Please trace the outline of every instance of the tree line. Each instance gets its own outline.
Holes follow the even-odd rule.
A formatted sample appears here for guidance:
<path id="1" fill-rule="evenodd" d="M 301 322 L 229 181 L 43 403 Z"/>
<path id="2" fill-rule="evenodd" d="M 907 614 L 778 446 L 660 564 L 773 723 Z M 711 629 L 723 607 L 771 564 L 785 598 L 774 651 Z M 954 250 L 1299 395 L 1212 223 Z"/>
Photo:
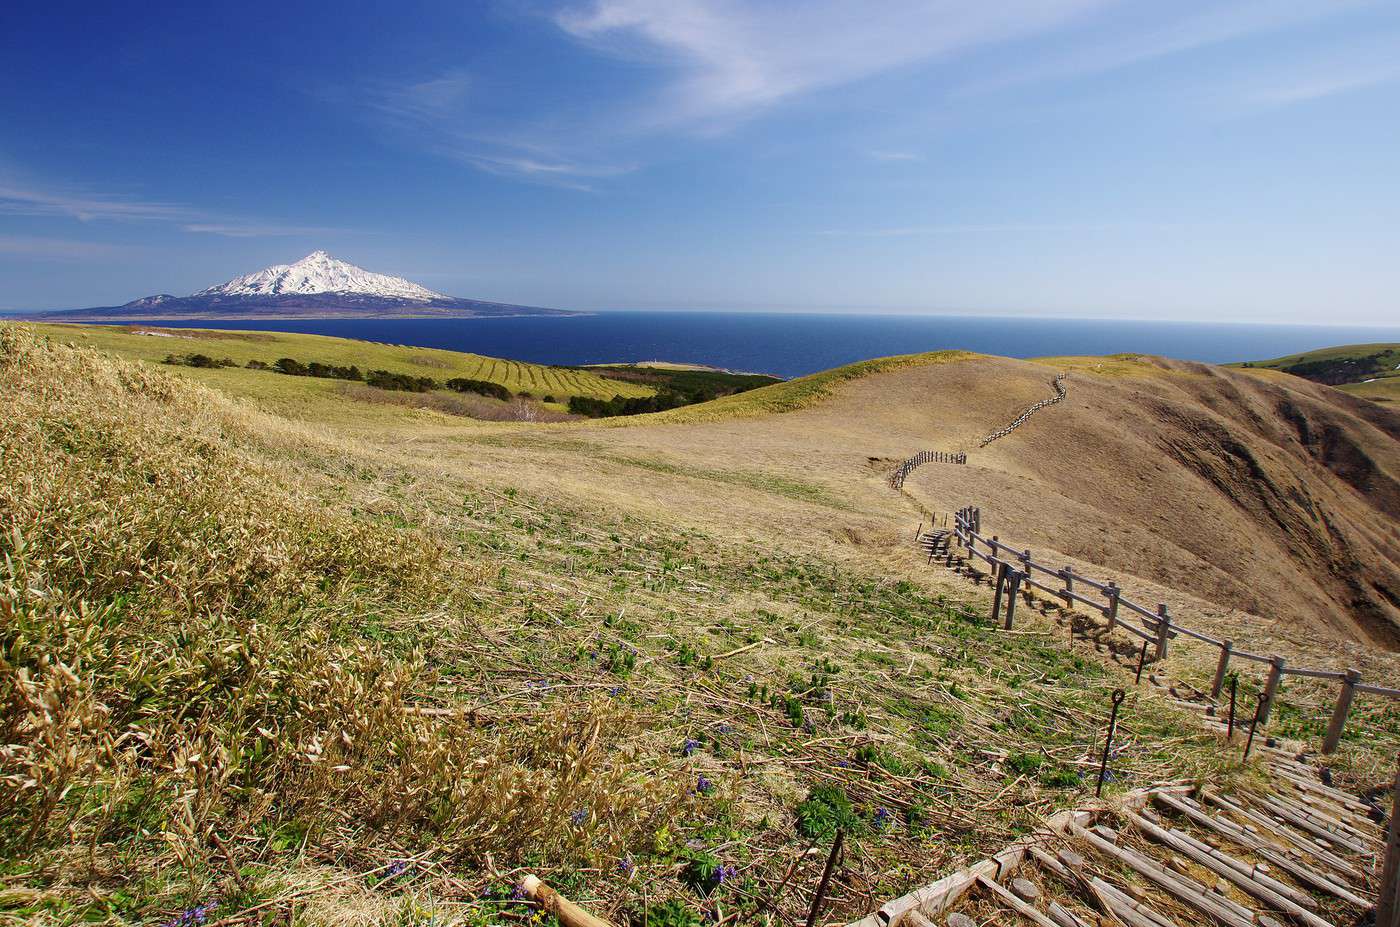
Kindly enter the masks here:
<path id="1" fill-rule="evenodd" d="M 346 380 L 360 382 L 381 389 L 423 393 L 443 388 L 462 393 L 472 393 L 508 402 L 512 397 L 510 390 L 498 383 L 468 378 L 453 378 L 440 385 L 434 378 L 394 372 L 380 369 L 363 371 L 356 365 L 344 366 L 313 361 L 305 363 L 291 358 L 281 358 L 271 363 L 253 359 L 243 365 L 246 369 L 271 371 L 287 375 Z M 239 367 L 238 362 L 230 358 L 216 359 L 201 353 L 166 356 L 164 363 L 199 368 Z M 553 397 L 546 397 L 546 401 L 552 401 Z"/>

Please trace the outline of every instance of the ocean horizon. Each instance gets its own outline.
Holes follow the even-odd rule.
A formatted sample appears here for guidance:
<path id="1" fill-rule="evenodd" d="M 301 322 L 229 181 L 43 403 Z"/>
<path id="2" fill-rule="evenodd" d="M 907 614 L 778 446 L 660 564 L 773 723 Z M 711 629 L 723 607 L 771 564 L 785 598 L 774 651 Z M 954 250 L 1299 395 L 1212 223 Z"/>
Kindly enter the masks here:
<path id="1" fill-rule="evenodd" d="M 134 320 L 108 324 L 294 332 L 469 352 L 542 364 L 567 365 L 661 361 L 710 365 L 729 370 L 796 377 L 874 357 L 950 349 L 1021 358 L 1049 356 L 1142 353 L 1210 363 L 1259 360 L 1335 345 L 1400 340 L 1400 326 L 1321 326 L 943 315 L 645 310 L 603 310 L 571 316 L 456 319 L 193 320 L 189 321 Z"/>

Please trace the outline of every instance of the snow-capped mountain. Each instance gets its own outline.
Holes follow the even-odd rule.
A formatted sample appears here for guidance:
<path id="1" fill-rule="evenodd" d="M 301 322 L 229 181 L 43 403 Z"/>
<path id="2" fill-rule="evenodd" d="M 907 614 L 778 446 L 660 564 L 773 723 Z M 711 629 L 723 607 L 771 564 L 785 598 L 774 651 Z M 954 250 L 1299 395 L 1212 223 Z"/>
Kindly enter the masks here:
<path id="1" fill-rule="evenodd" d="M 163 294 L 139 298 L 123 305 L 45 313 L 40 317 L 80 321 L 116 320 L 304 318 L 462 318 L 492 316 L 572 314 L 565 311 L 452 297 L 429 289 L 404 278 L 371 272 L 318 250 L 292 264 L 276 265 L 182 297 Z"/>
<path id="2" fill-rule="evenodd" d="M 324 250 L 318 250 L 291 265 L 273 265 L 258 272 L 234 278 L 226 283 L 199 291 L 195 297 L 301 295 L 327 293 L 348 293 L 411 300 L 451 299 L 445 295 L 428 289 L 403 278 L 371 272 L 352 264 L 334 258 Z"/>

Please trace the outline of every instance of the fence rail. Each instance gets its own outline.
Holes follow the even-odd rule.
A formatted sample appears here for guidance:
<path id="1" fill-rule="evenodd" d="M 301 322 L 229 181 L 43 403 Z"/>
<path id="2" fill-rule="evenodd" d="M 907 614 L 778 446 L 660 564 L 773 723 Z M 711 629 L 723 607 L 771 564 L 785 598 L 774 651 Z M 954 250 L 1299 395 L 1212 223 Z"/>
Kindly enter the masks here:
<path id="1" fill-rule="evenodd" d="M 1210 697 L 1219 698 L 1233 657 L 1270 665 L 1258 707 L 1258 725 L 1266 724 L 1285 675 L 1337 681 L 1341 685 L 1321 748 L 1325 755 L 1337 750 L 1354 695 L 1362 693 L 1400 699 L 1400 690 L 1360 682 L 1360 673 L 1352 669 L 1341 671 L 1287 666 L 1283 657 L 1262 655 L 1234 649 L 1233 642 L 1199 632 L 1172 620 L 1165 602 L 1150 608 L 1124 598 L 1121 590 L 1112 580 L 1102 581 L 1085 577 L 1068 566 L 1057 568 L 1034 560 L 1030 549 L 1020 550 L 994 536 L 986 537 L 981 532 L 981 513 L 978 507 L 966 507 L 954 513 L 953 540 L 973 559 L 987 563 L 996 584 L 993 609 L 994 620 L 1001 615 L 1001 603 L 1006 597 L 1005 628 L 1013 627 L 1016 596 L 1023 586 L 1038 589 L 1067 604 L 1078 602 L 1100 612 L 1109 622 L 1109 632 L 1119 628 L 1155 645 L 1154 661 L 1167 657 L 1171 640 L 1181 635 L 1217 647 L 1220 651 Z M 1076 590 L 1077 585 L 1097 591 L 1103 602 Z M 1123 620 L 1120 613 L 1125 611 L 1136 617 L 1142 628 Z M 1057 578 L 1059 585 L 1047 583 L 1035 577 L 1039 574 Z M 948 566 L 952 566 L 953 554 L 950 546 L 946 551 Z"/>
<path id="2" fill-rule="evenodd" d="M 901 489 L 908 474 L 921 465 L 928 463 L 966 464 L 966 454 L 940 451 L 922 451 L 901 462 L 890 477 L 891 486 L 896 489 Z"/>
<path id="3" fill-rule="evenodd" d="M 1037 412 L 1050 405 L 1063 401 L 1067 395 L 1067 388 L 1063 385 L 1067 375 L 1063 373 L 1058 373 L 1052 378 L 1051 385 L 1055 392 L 1054 396 L 1038 401 L 1030 406 L 1008 425 L 984 437 L 979 444 L 979 448 L 984 447 L 996 440 L 1006 436 L 1022 425 Z"/>

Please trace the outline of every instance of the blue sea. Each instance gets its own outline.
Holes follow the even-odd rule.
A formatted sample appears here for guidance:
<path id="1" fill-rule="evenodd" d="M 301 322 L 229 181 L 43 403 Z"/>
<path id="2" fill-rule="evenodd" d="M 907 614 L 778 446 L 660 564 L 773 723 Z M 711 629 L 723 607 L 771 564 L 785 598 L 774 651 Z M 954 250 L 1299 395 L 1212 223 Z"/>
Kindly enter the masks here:
<path id="1" fill-rule="evenodd" d="M 1052 355 L 1139 352 L 1214 363 L 1263 359 L 1333 345 L 1400 340 L 1400 327 L 1301 326 L 914 315 L 749 313 L 694 311 L 612 311 L 574 316 L 449 320 L 245 320 L 149 323 L 169 326 L 302 332 L 396 344 L 452 349 L 539 363 L 568 365 L 658 360 L 705 364 L 732 370 L 794 377 L 873 357 L 945 349 L 961 349 L 1020 358 Z"/>

